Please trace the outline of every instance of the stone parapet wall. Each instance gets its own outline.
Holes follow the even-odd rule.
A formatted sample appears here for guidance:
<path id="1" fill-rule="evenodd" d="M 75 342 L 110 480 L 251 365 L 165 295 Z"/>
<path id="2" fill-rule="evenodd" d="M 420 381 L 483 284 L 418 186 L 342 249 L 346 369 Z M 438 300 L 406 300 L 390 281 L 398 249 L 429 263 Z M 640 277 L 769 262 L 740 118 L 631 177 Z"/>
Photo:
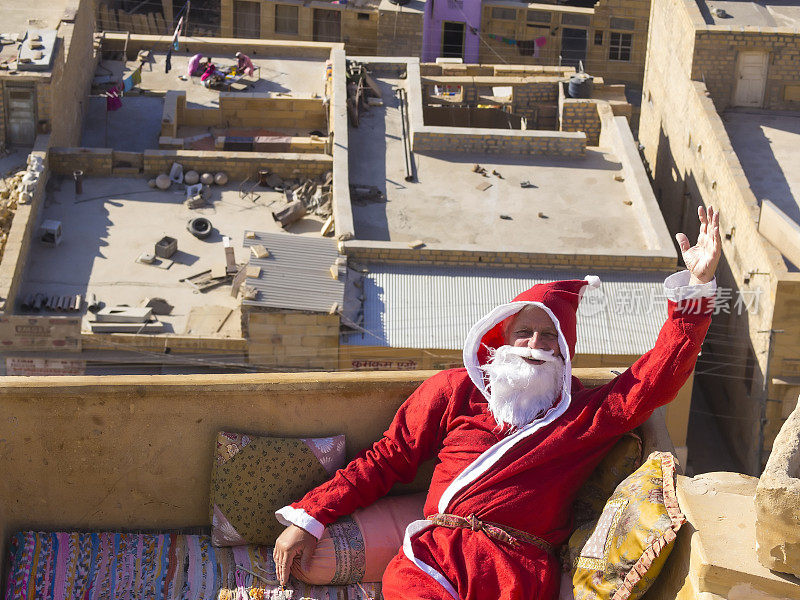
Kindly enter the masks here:
<path id="1" fill-rule="evenodd" d="M 47 138 L 40 137 L 31 155 L 39 158 L 43 161 L 44 169 L 40 174 L 30 204 L 18 204 L 16 209 L 0 263 L 0 310 L 2 314 L 10 314 L 14 313 L 16 299 L 26 265 L 30 247 L 35 237 L 35 228 L 38 223 L 38 214 L 46 195 L 46 186 L 50 173 L 48 162 L 47 152 L 41 147 L 47 144 L 42 142 Z"/>
<path id="2" fill-rule="evenodd" d="M 283 178 L 313 178 L 321 176 L 332 168 L 332 160 L 330 156 L 322 154 L 303 154 L 207 151 L 175 150 L 146 150 L 143 154 L 145 175 L 152 176 L 169 171 L 173 162 L 182 164 L 185 170 L 191 169 L 201 172 L 213 172 L 224 171 L 233 179 L 255 178 L 260 169 L 267 169 Z"/>
<path id="3" fill-rule="evenodd" d="M 232 179 L 256 178 L 259 169 L 267 169 L 283 178 L 315 178 L 332 169 L 332 158 L 325 154 L 276 153 L 176 150 L 147 150 L 142 153 L 118 153 L 109 148 L 53 148 L 50 152 L 50 166 L 54 173 L 71 176 L 74 170 L 82 170 L 86 176 L 110 176 L 115 175 L 130 176 L 130 172 L 124 170 L 115 172 L 115 156 L 118 163 L 122 160 L 137 169 L 142 169 L 145 176 L 152 177 L 162 173 L 168 173 L 174 161 L 182 164 L 185 170 L 193 169 L 199 172 L 214 172 L 225 171 Z"/>
<path id="4" fill-rule="evenodd" d="M 308 313 L 297 311 L 264 311 L 247 307 L 243 312 L 243 328 L 249 341 L 248 350 L 250 363 L 268 368 L 288 369 L 336 370 L 339 366 L 339 315 Z"/>
<path id="5" fill-rule="evenodd" d="M 480 129 L 445 127 L 426 127 L 412 131 L 412 151 L 417 152 L 477 152 L 493 154 L 539 154 L 582 157 L 586 149 L 586 136 L 583 132 L 568 133 L 541 131 L 500 131 L 493 129 Z"/>
<path id="6" fill-rule="evenodd" d="M 641 270 L 671 273 L 675 271 L 676 261 L 675 256 L 664 256 L 662 251 L 644 251 L 640 254 L 568 254 L 492 251 L 453 247 L 446 248 L 424 247 L 416 249 L 409 248 L 407 244 L 396 242 L 383 242 L 350 240 L 342 243 L 341 250 L 351 259 L 365 262 L 398 263 L 422 265 L 477 266 L 483 265 L 516 268 L 538 267 L 627 270 Z"/>
<path id="7" fill-rule="evenodd" d="M 242 39 L 236 38 L 202 38 L 180 37 L 180 45 L 183 50 L 189 52 L 198 52 L 213 56 L 229 54 L 233 55 L 236 51 L 275 58 L 287 58 L 328 60 L 332 48 L 343 48 L 343 44 L 339 43 Z M 102 49 L 106 51 L 122 51 L 127 48 L 127 60 L 134 60 L 140 50 L 167 51 L 172 42 L 171 37 L 160 35 L 132 35 L 103 32 Z"/>

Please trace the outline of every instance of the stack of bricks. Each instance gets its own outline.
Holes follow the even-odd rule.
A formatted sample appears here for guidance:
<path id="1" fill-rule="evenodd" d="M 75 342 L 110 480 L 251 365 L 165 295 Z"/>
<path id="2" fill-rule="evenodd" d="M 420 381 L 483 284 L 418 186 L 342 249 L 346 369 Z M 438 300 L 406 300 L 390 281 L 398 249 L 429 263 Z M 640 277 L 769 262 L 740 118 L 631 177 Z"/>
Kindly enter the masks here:
<path id="1" fill-rule="evenodd" d="M 249 363 L 272 368 L 334 370 L 338 369 L 339 323 L 338 315 L 289 311 L 260 312 L 247 306 L 243 313 L 243 328 L 249 341 Z"/>

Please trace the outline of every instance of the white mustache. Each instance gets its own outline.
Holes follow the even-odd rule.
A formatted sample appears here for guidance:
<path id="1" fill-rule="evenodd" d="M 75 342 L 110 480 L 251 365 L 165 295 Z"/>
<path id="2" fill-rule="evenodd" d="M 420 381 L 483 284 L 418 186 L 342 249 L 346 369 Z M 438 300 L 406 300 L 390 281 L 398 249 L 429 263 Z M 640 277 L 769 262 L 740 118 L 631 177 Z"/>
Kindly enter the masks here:
<path id="1" fill-rule="evenodd" d="M 506 351 L 510 354 L 516 355 L 521 357 L 535 360 L 539 360 L 547 362 L 552 362 L 556 360 L 555 354 L 551 351 L 544 350 L 526 347 L 509 347 Z"/>

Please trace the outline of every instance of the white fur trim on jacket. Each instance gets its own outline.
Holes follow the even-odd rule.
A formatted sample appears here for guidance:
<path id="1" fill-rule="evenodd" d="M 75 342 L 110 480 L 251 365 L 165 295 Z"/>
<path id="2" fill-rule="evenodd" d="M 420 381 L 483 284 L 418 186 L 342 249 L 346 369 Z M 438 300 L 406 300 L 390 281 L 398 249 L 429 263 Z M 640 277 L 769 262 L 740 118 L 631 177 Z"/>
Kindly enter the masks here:
<path id="1" fill-rule="evenodd" d="M 673 302 L 679 302 L 683 300 L 705 297 L 712 297 L 716 295 L 716 279 L 714 278 L 709 283 L 689 285 L 691 274 L 687 269 L 668 276 L 664 282 L 664 289 L 666 297 Z"/>
<path id="2" fill-rule="evenodd" d="M 318 521 L 310 515 L 303 509 L 295 508 L 290 506 L 286 506 L 274 512 L 277 519 L 283 526 L 295 525 L 307 531 L 319 540 L 322 536 L 324 532 L 324 526 Z"/>

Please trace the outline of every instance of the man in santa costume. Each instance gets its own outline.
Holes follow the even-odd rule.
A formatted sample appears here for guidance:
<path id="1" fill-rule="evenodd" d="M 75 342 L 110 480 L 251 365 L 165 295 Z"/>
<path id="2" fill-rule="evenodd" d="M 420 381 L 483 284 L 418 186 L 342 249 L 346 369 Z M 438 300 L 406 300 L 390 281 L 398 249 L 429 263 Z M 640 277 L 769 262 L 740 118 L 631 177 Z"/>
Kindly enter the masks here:
<path id="1" fill-rule="evenodd" d="M 693 370 L 711 319 L 715 289 L 714 274 L 720 254 L 719 218 L 712 208 L 700 210 L 701 232 L 694 247 L 682 233 L 677 238 L 688 270 L 667 277 L 668 317 L 653 348 L 608 384 L 587 390 L 570 372 L 576 341 L 576 312 L 584 287 L 600 285 L 597 277 L 536 285 L 507 304 L 498 306 L 474 325 L 468 335 L 463 353 L 465 368 L 444 371 L 425 381 L 401 407 L 385 435 L 327 482 L 275 514 L 288 527 L 277 540 L 274 555 L 279 581 L 287 582 L 292 561 L 310 557 L 326 525 L 384 496 L 397 481 L 411 482 L 420 463 L 434 455 L 437 459 L 424 511 L 425 519 L 410 524 L 402 548 L 386 569 L 382 584 L 385 599 L 553 599 L 559 594 L 560 570 L 554 549 L 570 536 L 572 502 L 580 486 L 621 436 L 646 421 L 654 409 L 671 401 Z"/>

